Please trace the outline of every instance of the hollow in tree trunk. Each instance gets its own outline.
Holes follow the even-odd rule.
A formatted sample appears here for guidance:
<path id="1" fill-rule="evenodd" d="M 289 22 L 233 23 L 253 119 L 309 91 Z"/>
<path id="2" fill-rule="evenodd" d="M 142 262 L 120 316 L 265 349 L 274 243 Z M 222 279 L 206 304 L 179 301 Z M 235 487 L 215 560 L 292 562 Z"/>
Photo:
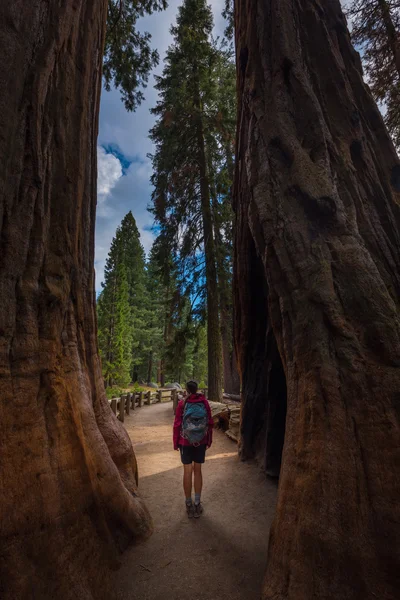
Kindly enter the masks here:
<path id="1" fill-rule="evenodd" d="M 150 517 L 138 494 L 136 464 L 130 440 L 124 429 L 111 412 L 105 394 L 97 348 L 94 279 L 94 235 L 96 192 L 96 148 L 102 56 L 107 0 L 46 1 L 26 2 L 18 1 L 3 3 L 0 9 L 0 159 L 0 381 L 1 385 L 0 424 L 1 481 L 0 486 L 0 595 L 3 600 L 22 598 L 98 599 L 113 598 L 108 585 L 110 570 L 117 565 L 117 556 L 131 541 L 145 538 L 151 531 Z"/>
<path id="2" fill-rule="evenodd" d="M 374 600 L 378 598 L 396 599 L 399 588 L 400 558 L 400 485 L 399 470 L 400 334 L 399 302 L 400 294 L 400 164 L 377 108 L 362 78 L 359 56 L 352 47 L 339 1 L 279 0 L 257 0 L 252 3 L 238 0 L 235 7 L 239 106 L 235 208 L 237 217 L 235 259 L 236 341 L 243 389 L 242 456 L 258 456 L 267 464 L 272 452 L 277 456 L 285 434 L 276 516 L 271 532 L 263 599 L 308 600 L 314 598 Z M 287 402 L 286 431 L 281 425 Z"/>

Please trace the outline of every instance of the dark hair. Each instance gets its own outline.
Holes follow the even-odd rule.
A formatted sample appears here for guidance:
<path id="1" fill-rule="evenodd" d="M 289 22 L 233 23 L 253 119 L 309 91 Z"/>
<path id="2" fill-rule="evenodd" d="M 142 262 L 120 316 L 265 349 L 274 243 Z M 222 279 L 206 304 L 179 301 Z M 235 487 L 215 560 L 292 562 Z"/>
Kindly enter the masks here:
<path id="1" fill-rule="evenodd" d="M 196 393 L 198 389 L 198 385 L 196 381 L 191 380 L 186 383 L 186 388 L 189 393 L 194 394 Z"/>

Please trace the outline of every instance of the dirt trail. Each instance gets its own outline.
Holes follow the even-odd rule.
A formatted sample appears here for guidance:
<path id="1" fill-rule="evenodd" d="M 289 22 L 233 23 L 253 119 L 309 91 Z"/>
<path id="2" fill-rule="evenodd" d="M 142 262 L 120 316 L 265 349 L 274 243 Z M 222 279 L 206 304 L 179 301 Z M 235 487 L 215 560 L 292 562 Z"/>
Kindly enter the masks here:
<path id="1" fill-rule="evenodd" d="M 116 575 L 116 599 L 125 600 L 259 600 L 266 560 L 269 530 L 274 512 L 277 485 L 267 481 L 255 465 L 240 462 L 237 457 L 235 444 L 221 432 L 215 430 L 213 447 L 207 453 L 206 463 L 203 468 L 204 478 L 203 494 L 204 514 L 197 520 L 186 518 L 182 485 L 182 470 L 179 454 L 172 449 L 172 426 L 173 418 L 171 402 L 142 407 L 126 418 L 125 424 L 133 442 L 139 466 L 140 491 L 153 517 L 155 530 L 152 538 L 143 545 L 133 548 L 124 555 L 122 568 Z"/>

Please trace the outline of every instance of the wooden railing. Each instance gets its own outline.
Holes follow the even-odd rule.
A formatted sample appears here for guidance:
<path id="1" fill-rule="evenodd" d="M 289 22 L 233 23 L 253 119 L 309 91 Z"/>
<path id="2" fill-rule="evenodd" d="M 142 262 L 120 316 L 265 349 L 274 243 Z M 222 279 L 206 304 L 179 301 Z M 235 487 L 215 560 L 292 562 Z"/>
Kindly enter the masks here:
<path id="1" fill-rule="evenodd" d="M 114 397 L 109 401 L 112 410 L 120 421 L 124 422 L 125 414 L 129 415 L 131 410 L 134 411 L 137 407 L 141 408 L 143 404 L 147 405 L 154 404 L 158 402 L 168 402 L 172 401 L 174 413 L 178 402 L 178 389 L 171 389 L 161 388 L 157 390 L 150 390 L 147 392 L 134 392 L 125 394 L 118 397 Z"/>

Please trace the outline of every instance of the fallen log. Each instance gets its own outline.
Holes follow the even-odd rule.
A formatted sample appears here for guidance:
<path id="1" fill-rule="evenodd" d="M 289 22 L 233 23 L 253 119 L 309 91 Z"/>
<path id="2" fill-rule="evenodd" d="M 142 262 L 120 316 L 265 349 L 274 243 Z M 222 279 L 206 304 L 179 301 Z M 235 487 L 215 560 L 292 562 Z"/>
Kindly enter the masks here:
<path id="1" fill-rule="evenodd" d="M 229 409 L 226 404 L 217 402 L 209 401 L 211 412 L 214 422 L 214 426 L 218 428 L 218 427 L 224 429 L 228 429 L 229 425 Z"/>
<path id="2" fill-rule="evenodd" d="M 223 393 L 223 398 L 227 398 L 227 399 L 239 402 L 241 401 L 241 396 L 239 395 Z"/>

